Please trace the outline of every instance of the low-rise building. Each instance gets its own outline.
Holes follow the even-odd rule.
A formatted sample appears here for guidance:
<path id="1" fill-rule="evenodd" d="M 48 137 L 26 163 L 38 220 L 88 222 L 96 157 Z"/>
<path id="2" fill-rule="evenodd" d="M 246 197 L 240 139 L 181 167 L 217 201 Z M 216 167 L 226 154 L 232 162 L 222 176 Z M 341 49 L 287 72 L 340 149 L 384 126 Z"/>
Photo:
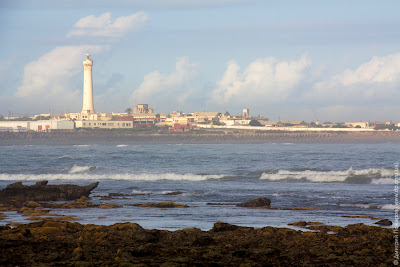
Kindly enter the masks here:
<path id="1" fill-rule="evenodd" d="M 74 122 L 69 120 L 39 120 L 37 121 L 0 121 L 0 125 L 1 131 L 7 131 L 22 132 L 30 130 L 31 131 L 43 132 L 47 131 L 64 130 L 74 130 Z"/>
<path id="2" fill-rule="evenodd" d="M 357 128 L 369 128 L 369 122 L 345 122 L 344 125 L 348 126 L 346 127 Z"/>
<path id="3" fill-rule="evenodd" d="M 308 126 L 308 124 L 304 121 L 269 121 L 259 120 L 262 125 L 269 127 L 289 127 L 287 126 L 295 127 L 304 128 Z"/>
<path id="4" fill-rule="evenodd" d="M 133 128 L 133 122 L 131 121 L 107 121 L 89 120 L 91 121 L 85 120 L 78 120 L 80 121 L 75 121 L 75 127 L 78 128 L 82 128 L 103 129 L 126 129 Z"/>
<path id="5" fill-rule="evenodd" d="M 133 109 L 133 113 L 138 114 L 153 114 L 153 109 L 148 106 L 148 104 L 140 104 L 136 105 Z"/>
<path id="6" fill-rule="evenodd" d="M 196 128 L 196 127 L 188 123 L 186 124 L 175 123 L 175 124 L 167 130 L 170 132 L 185 132 Z"/>
<path id="7" fill-rule="evenodd" d="M 219 119 L 221 115 L 221 113 L 217 112 L 195 112 L 191 114 L 194 119 L 194 122 L 197 123 L 209 123 L 219 121 Z"/>

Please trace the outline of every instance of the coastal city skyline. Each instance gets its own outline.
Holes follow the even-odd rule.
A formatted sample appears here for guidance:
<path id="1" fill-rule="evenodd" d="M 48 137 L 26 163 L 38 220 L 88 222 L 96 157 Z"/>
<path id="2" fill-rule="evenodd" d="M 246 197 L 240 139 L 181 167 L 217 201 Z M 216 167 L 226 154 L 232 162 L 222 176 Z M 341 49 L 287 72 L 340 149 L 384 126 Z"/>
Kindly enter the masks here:
<path id="1" fill-rule="evenodd" d="M 93 77 L 96 112 L 123 112 L 126 108 L 147 102 L 159 113 L 168 113 L 178 109 L 185 112 L 214 111 L 241 114 L 242 108 L 249 108 L 253 115 L 260 115 L 275 120 L 338 121 L 399 121 L 400 108 L 398 104 L 400 77 L 400 54 L 397 45 L 399 38 L 397 31 L 400 21 L 395 11 L 400 5 L 394 1 L 377 4 L 373 1 L 356 1 L 349 3 L 320 3 L 316 1 L 275 3 L 268 1 L 191 1 L 172 1 L 167 4 L 160 4 L 154 1 L 118 1 L 112 5 L 102 1 L 93 8 L 89 1 L 78 6 L 77 2 L 54 2 L 3 1 L 0 10 L 5 26 L 1 29 L 5 38 L 0 55 L 0 114 L 6 116 L 11 112 L 18 115 L 31 114 L 77 112 L 81 109 L 83 80 L 82 55 L 89 51 L 94 57 Z M 285 15 L 278 18 L 274 12 Z"/>

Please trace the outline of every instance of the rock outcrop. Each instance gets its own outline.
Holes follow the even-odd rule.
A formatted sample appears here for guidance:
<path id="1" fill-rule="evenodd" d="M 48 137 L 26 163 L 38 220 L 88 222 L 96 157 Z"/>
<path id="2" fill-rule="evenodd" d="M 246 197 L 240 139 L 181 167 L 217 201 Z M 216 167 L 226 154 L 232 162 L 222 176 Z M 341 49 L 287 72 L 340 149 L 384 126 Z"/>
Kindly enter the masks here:
<path id="1" fill-rule="evenodd" d="M 384 226 L 388 226 L 392 225 L 392 222 L 390 220 L 386 219 L 383 219 L 375 223 L 376 224 Z"/>
<path id="2" fill-rule="evenodd" d="M 88 197 L 93 189 L 94 189 L 98 186 L 98 182 L 96 182 L 86 186 L 81 186 L 69 184 L 55 185 L 48 185 L 48 181 L 40 181 L 35 184 L 28 186 L 22 184 L 22 182 L 17 182 L 9 185 L 4 189 L 0 191 L 0 203 L 9 204 L 16 206 L 22 206 L 23 202 L 34 201 L 62 201 L 75 200 L 79 199 L 83 196 Z"/>
<path id="3" fill-rule="evenodd" d="M 336 235 L 315 228 L 315 232 L 306 232 L 283 228 L 266 227 L 262 228 L 242 227 L 220 222 L 216 223 L 211 231 L 203 231 L 195 228 L 175 231 L 157 230 L 147 230 L 134 223 L 120 223 L 108 226 L 92 225 L 83 225 L 78 223 L 50 221 L 20 225 L 15 228 L 0 227 L 0 262 L 2 266 L 393 266 L 393 229 L 357 224 L 335 228 Z M 322 228 L 328 226 L 316 226 Z"/>
<path id="4" fill-rule="evenodd" d="M 270 208 L 271 200 L 267 198 L 263 197 L 258 198 L 244 203 L 237 204 L 238 207 L 242 207 L 259 208 Z"/>

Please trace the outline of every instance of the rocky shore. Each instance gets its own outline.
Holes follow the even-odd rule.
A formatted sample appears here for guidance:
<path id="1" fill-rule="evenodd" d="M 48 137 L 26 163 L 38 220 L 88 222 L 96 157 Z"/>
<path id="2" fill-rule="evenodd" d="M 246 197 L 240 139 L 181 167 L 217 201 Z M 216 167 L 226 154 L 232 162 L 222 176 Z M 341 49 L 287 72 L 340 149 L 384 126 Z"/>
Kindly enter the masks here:
<path id="1" fill-rule="evenodd" d="M 209 232 L 193 228 L 175 231 L 155 230 L 147 230 L 135 223 L 120 223 L 109 226 L 89 225 L 67 222 L 42 222 L 24 224 L 14 228 L 6 226 L 0 227 L 0 266 L 7 266 L 391 266 L 393 262 L 393 230 L 360 224 L 343 227 L 311 224 L 312 231 L 305 231 L 282 228 L 265 227 L 260 229 L 248 227 L 241 227 L 217 221 Z"/>
<path id="2" fill-rule="evenodd" d="M 0 133 L 0 145 L 70 145 L 93 144 L 158 144 L 181 143 L 193 144 L 212 143 L 264 143 L 268 142 L 285 143 L 366 143 L 400 142 L 400 131 L 394 131 L 348 132 L 350 131 L 336 132 L 310 132 L 304 131 L 300 132 L 243 130 L 233 129 L 212 129 L 193 131 L 181 133 L 158 132 L 153 129 L 144 129 L 142 130 L 82 130 L 70 132 L 58 132 L 40 133 L 36 132 L 18 133 Z"/>
<path id="3" fill-rule="evenodd" d="M 59 185 L 48 185 L 46 181 L 41 181 L 28 187 L 19 183 L 10 184 L 0 192 L 0 211 L 16 211 L 23 216 L 27 216 L 26 220 L 36 222 L 25 224 L 11 224 L 0 227 L 0 266 L 7 266 L 266 266 L 349 265 L 378 266 L 382 264 L 391 265 L 393 254 L 393 229 L 361 224 L 354 224 L 346 227 L 332 226 L 317 222 L 295 222 L 291 224 L 299 230 L 269 227 L 260 228 L 242 227 L 217 221 L 209 232 L 194 228 L 172 231 L 143 229 L 140 225 L 133 223 L 118 223 L 110 226 L 98 225 L 85 225 L 70 221 L 80 220 L 73 215 L 63 216 L 51 213 L 56 210 L 94 208 L 108 209 L 122 207 L 111 203 L 99 205 L 91 203 L 87 197 L 98 183 L 94 183 L 86 186 L 77 186 L 69 184 Z M 271 209 L 271 199 L 261 197 L 236 205 L 243 208 Z M 172 208 L 184 208 L 188 205 L 169 202 L 134 204 L 139 207 L 165 209 Z M 110 193 L 105 199 L 123 198 L 128 196 Z M 388 220 L 380 220 L 377 224 L 390 225 Z M 64 203 L 54 203 L 53 200 L 71 200 Z M 6 218 L 5 214 L 0 213 L 0 220 Z"/>
<path id="4" fill-rule="evenodd" d="M 298 229 L 266 227 L 261 228 L 243 227 L 220 222 L 216 222 L 211 230 L 205 231 L 195 228 L 172 231 L 143 229 L 140 225 L 133 223 L 118 223 L 110 226 L 98 225 L 86 225 L 71 221 L 80 220 L 73 215 L 65 216 L 50 213 L 55 210 L 94 208 L 109 209 L 122 207 L 111 203 L 99 205 L 89 202 L 87 196 L 97 183 L 85 186 L 65 185 L 47 185 L 47 181 L 41 181 L 28 187 L 19 183 L 10 184 L 0 192 L 0 211 L 16 211 L 29 218 L 25 220 L 37 222 L 25 224 L 11 223 L 0 227 L 0 266 L 316 266 L 387 266 L 392 264 L 394 251 L 393 230 L 389 228 L 370 226 L 361 223 L 349 225 L 345 227 L 326 225 L 320 222 L 294 222 L 290 224 Z M 271 207 L 271 200 L 263 197 L 235 205 L 239 207 L 257 209 L 277 209 Z M 188 205 L 169 202 L 135 204 L 134 206 L 164 210 L 171 208 L 186 208 Z M 103 199 L 124 198 L 128 195 L 111 193 Z M 390 226 L 391 222 L 387 219 L 378 221 L 377 225 Z M 51 200 L 61 200 L 69 200 L 63 203 L 55 203 Z M 5 219 L 6 215 L 0 212 L 0 220 Z M 308 208 L 294 207 L 290 209 L 303 210 Z M 380 218 L 367 217 L 376 220 Z"/>

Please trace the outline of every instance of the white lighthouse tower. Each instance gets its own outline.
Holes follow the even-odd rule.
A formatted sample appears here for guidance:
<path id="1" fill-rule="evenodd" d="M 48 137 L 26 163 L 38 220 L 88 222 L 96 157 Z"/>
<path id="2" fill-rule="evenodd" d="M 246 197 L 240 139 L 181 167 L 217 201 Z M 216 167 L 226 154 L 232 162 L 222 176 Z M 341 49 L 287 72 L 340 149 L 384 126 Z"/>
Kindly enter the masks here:
<path id="1" fill-rule="evenodd" d="M 93 100 L 93 92 L 92 73 L 92 69 L 93 61 L 90 57 L 90 53 L 86 53 L 86 57 L 84 61 L 83 60 L 84 72 L 84 79 L 83 96 L 83 100 L 82 117 L 86 119 L 90 119 L 94 115 L 91 115 L 95 113 L 94 109 Z"/>

